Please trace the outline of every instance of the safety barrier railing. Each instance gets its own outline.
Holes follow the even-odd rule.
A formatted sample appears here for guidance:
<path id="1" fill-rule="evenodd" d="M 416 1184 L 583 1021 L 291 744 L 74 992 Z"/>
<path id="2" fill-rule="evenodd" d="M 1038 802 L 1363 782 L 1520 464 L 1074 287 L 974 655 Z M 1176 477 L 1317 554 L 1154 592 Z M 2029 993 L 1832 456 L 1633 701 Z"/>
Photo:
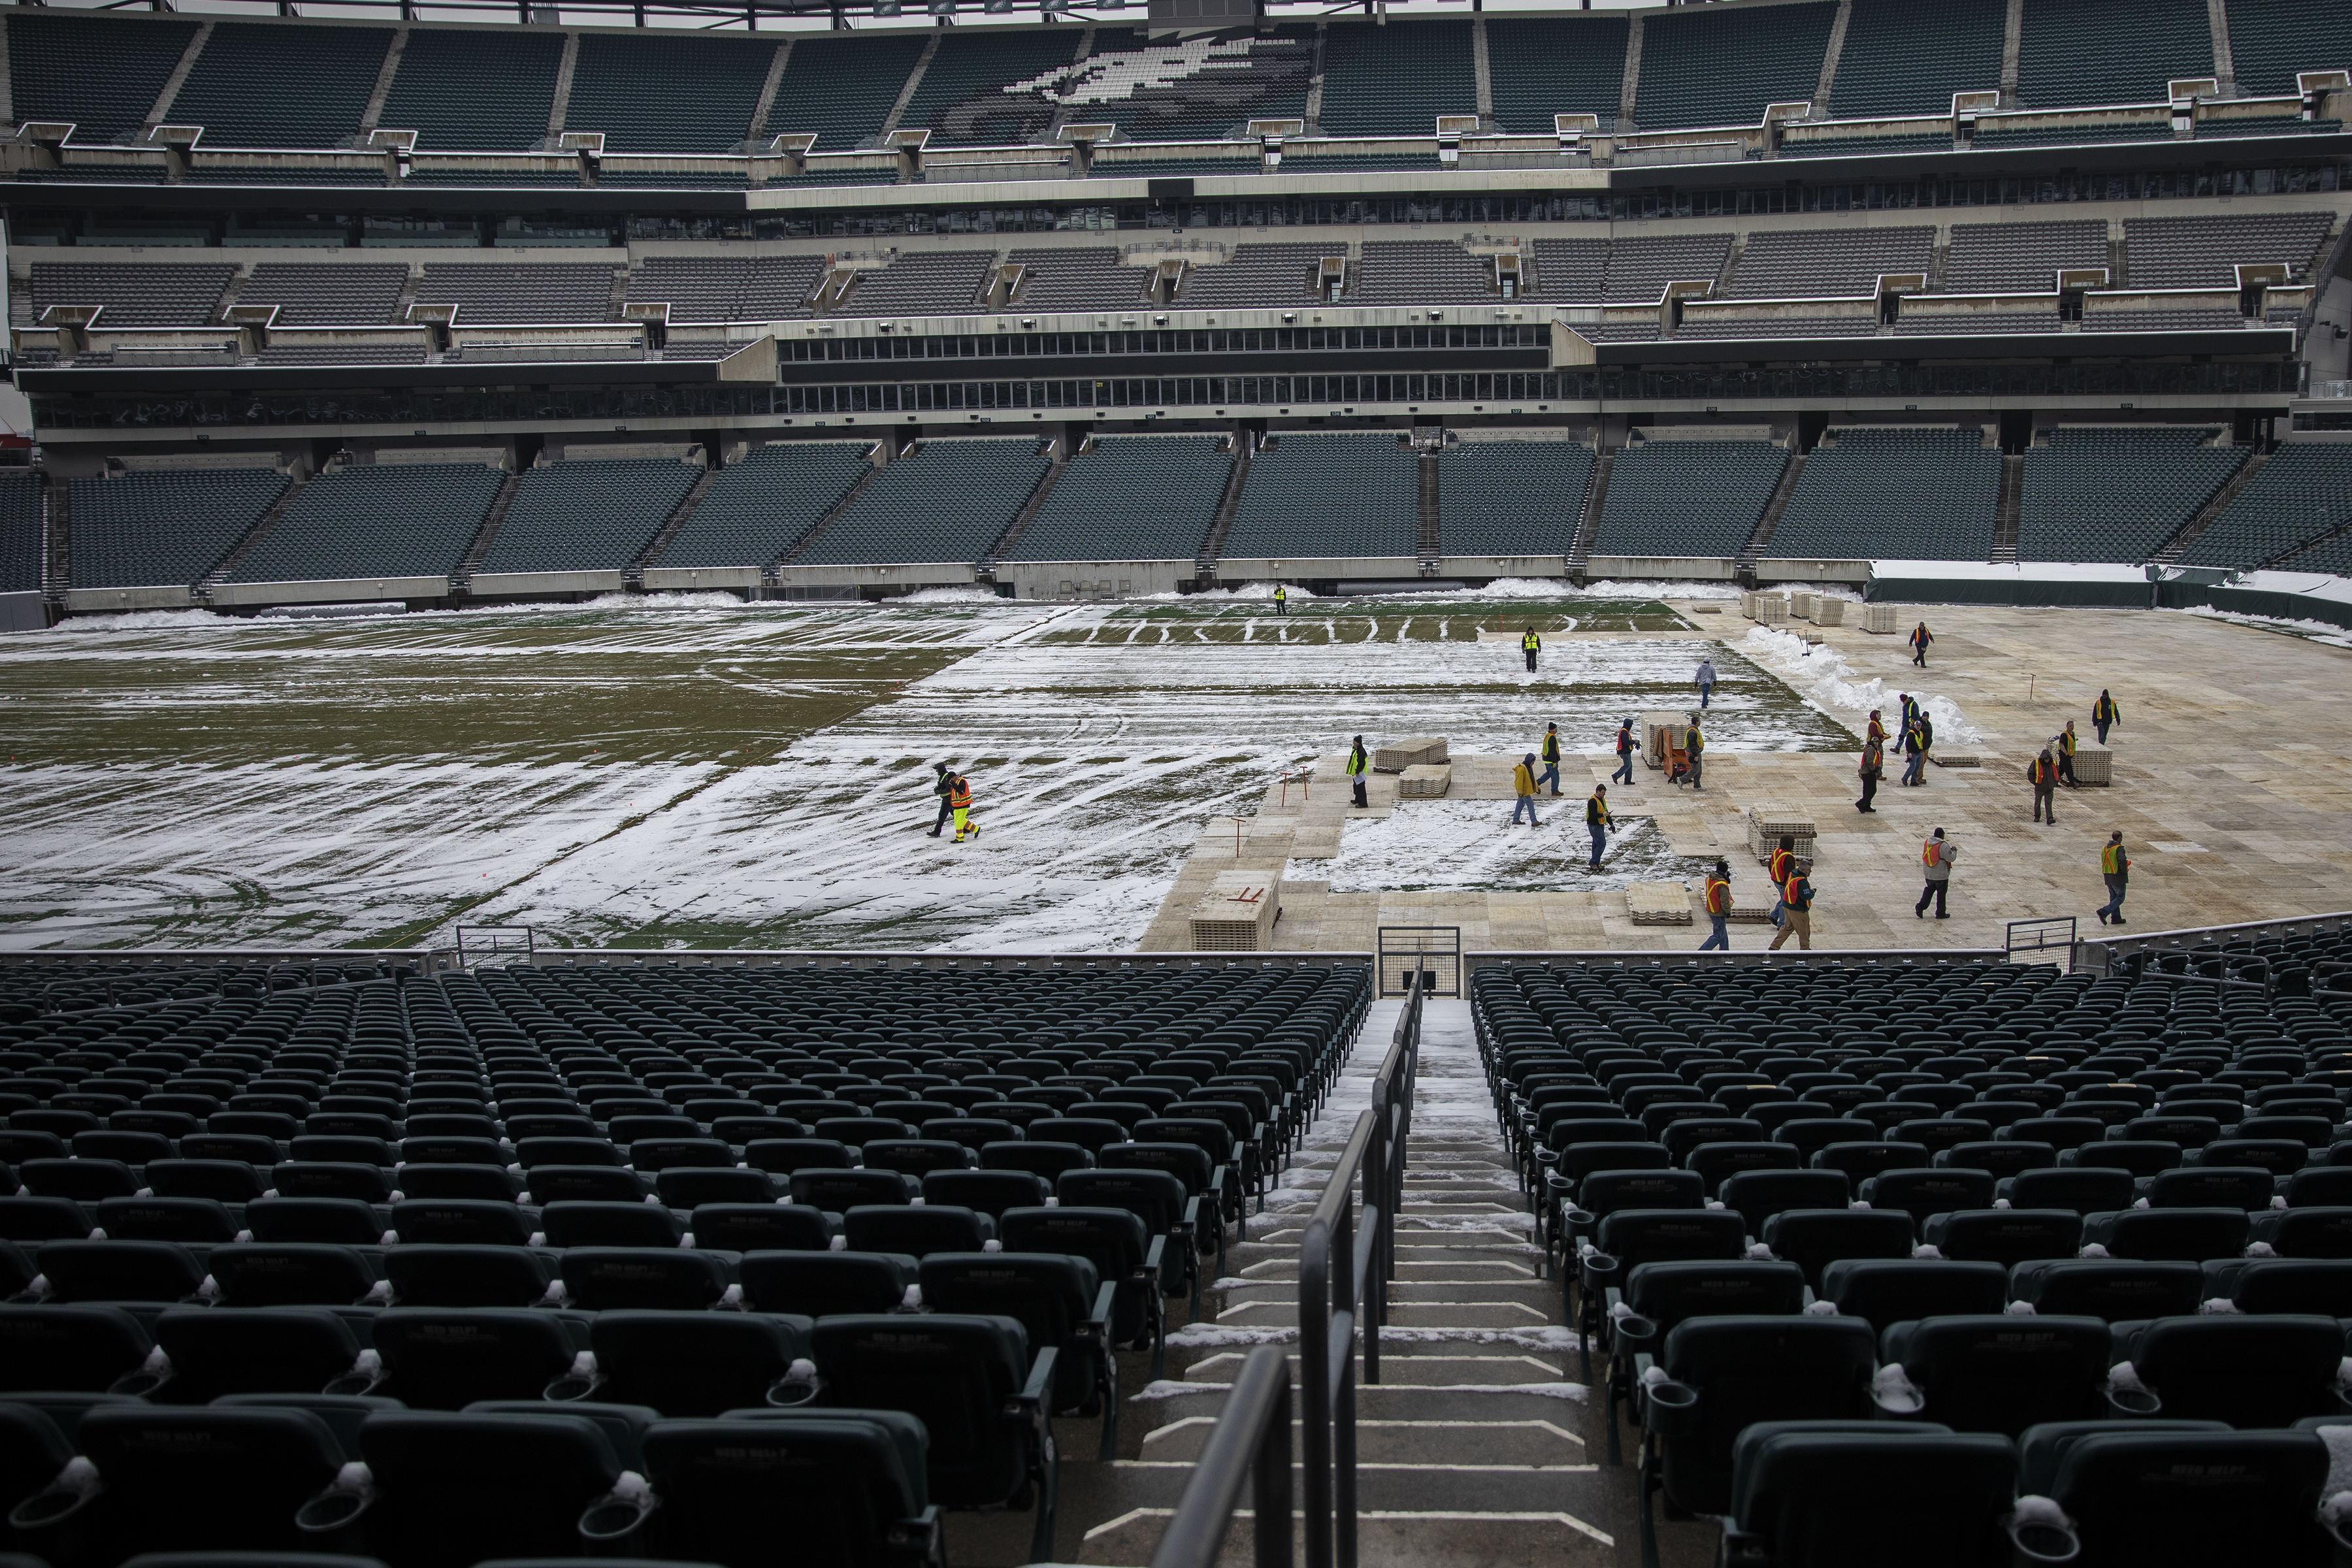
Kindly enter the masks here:
<path id="1" fill-rule="evenodd" d="M 1307 1568 L 1354 1568 L 1357 1559 L 1356 1385 L 1360 1330 L 1364 1383 L 1378 1384 L 1386 1283 L 1394 1276 L 1394 1218 L 1401 1202 L 1419 1053 L 1423 997 L 1421 971 L 1413 972 L 1388 1052 L 1373 1080 L 1370 1107 L 1360 1112 L 1301 1242 L 1298 1291 L 1305 1559 Z"/>
<path id="2" fill-rule="evenodd" d="M 1255 1568 L 1289 1568 L 1294 1544 L 1292 1479 L 1292 1392 L 1285 1353 L 1279 1347 L 1261 1344 L 1249 1352 L 1151 1560 L 1152 1568 L 1210 1568 L 1220 1560 L 1223 1542 L 1247 1481 L 1254 1512 Z"/>
<path id="3" fill-rule="evenodd" d="M 2077 945 L 2078 921 L 2075 916 L 2033 917 L 2007 922 L 2004 929 L 2004 954 L 2013 962 L 2021 954 L 2032 954 L 2037 962 L 2043 953 L 2055 953 L 2060 963 L 2070 966 Z"/>
<path id="4" fill-rule="evenodd" d="M 2352 925 L 2352 910 L 2215 926 L 2175 929 L 2138 933 L 2087 937 L 2079 943 L 2076 966 L 2103 974 L 2117 973 L 2133 954 L 2186 952 L 2195 948 L 2265 936 L 2295 937 L 2341 931 Z"/>

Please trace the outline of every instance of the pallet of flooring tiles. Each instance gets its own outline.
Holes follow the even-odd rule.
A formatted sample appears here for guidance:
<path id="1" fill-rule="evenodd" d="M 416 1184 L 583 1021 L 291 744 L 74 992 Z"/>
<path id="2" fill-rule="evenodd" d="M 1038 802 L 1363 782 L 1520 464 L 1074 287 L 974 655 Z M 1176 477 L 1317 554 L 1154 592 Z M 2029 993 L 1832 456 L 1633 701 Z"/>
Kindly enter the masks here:
<path id="1" fill-rule="evenodd" d="M 2078 742 L 2074 761 L 2075 776 L 2078 784 L 2087 787 L 2109 787 L 2113 784 L 2112 767 L 2113 752 L 2109 747 L 2085 742 Z"/>
<path id="2" fill-rule="evenodd" d="M 1770 921 L 1771 902 L 1768 900 L 1737 904 L 1726 918 L 1729 923 L 1769 925 Z"/>
<path id="3" fill-rule="evenodd" d="M 1938 767 L 1960 769 L 1974 769 L 1982 767 L 1982 759 L 1979 754 L 1969 752 L 1931 751 L 1928 759 L 1930 763 Z"/>
<path id="4" fill-rule="evenodd" d="M 1262 873 L 1223 872 L 1215 877 L 1208 892 L 1196 902 L 1189 916 L 1191 940 L 1194 951 L 1264 951 L 1270 947 L 1275 925 L 1279 917 L 1279 883 Z"/>
<path id="5" fill-rule="evenodd" d="M 1847 601 L 1829 595 L 1816 595 L 1811 618 L 1820 626 L 1840 626 L 1843 625 Z"/>
<path id="6" fill-rule="evenodd" d="M 1793 837 L 1793 852 L 1804 858 L 1812 858 L 1816 847 L 1815 826 L 1811 817 L 1800 808 L 1784 804 L 1766 802 L 1750 807 L 1747 819 L 1748 849 L 1760 862 L 1767 862 L 1783 837 Z"/>
<path id="7" fill-rule="evenodd" d="M 1448 792 L 1452 778 L 1451 764 L 1418 764 L 1405 768 L 1399 778 L 1396 794 L 1399 799 L 1444 797 Z"/>
<path id="8" fill-rule="evenodd" d="M 1739 610 L 1742 616 L 1754 621 L 1757 617 L 1756 602 L 1759 595 L 1753 590 L 1741 590 L 1738 596 Z"/>
<path id="9" fill-rule="evenodd" d="M 1447 741 L 1440 737 L 1416 737 L 1399 741 L 1374 750 L 1372 763 L 1374 771 L 1386 773 L 1402 773 L 1411 767 L 1441 764 L 1448 761 Z"/>
<path id="10" fill-rule="evenodd" d="M 1896 635 L 1903 630 L 1901 606 L 1889 604 L 1871 604 L 1864 606 L 1863 628 L 1868 635 Z"/>
<path id="11" fill-rule="evenodd" d="M 1679 882 L 1630 884 L 1624 891 L 1633 923 L 1638 925 L 1687 925 L 1693 923 L 1692 905 L 1688 890 Z"/>
<path id="12" fill-rule="evenodd" d="M 1752 618 L 1766 626 L 1785 625 L 1790 617 L 1790 605 L 1787 595 L 1776 593 L 1763 594 L 1755 595 L 1755 611 Z"/>
<path id="13" fill-rule="evenodd" d="M 1810 620 L 1813 618 L 1817 595 L 1811 592 L 1801 591 L 1791 591 L 1788 595 L 1790 618 L 1800 620 Z"/>

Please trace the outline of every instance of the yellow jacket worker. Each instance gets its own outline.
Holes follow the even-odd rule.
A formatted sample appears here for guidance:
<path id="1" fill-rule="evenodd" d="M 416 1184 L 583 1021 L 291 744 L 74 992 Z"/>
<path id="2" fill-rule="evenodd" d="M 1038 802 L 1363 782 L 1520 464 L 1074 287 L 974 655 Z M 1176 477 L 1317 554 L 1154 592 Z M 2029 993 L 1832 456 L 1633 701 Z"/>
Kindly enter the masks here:
<path id="1" fill-rule="evenodd" d="M 1513 776 L 1517 801 L 1509 826 L 1517 826 L 1523 812 L 1530 826 L 1540 826 L 1536 815 L 1538 783 L 1537 756 L 1529 752 L 1514 770 Z"/>

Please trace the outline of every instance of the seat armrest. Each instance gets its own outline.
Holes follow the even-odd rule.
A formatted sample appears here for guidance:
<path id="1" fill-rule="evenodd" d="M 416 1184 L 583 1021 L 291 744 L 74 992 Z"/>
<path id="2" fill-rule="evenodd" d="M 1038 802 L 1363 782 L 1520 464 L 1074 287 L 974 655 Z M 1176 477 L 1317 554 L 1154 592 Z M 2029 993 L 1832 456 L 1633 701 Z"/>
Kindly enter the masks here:
<path id="1" fill-rule="evenodd" d="M 1140 1272 L 1155 1279 L 1159 1277 L 1164 1265 L 1163 1261 L 1167 1238 L 1165 1235 L 1156 1235 L 1151 1239 Z"/>
<path id="2" fill-rule="evenodd" d="M 1118 1287 L 1116 1282 L 1106 1282 L 1100 1286 L 1089 1313 L 1078 1325 L 1082 1336 L 1098 1344 L 1108 1343 L 1109 1325 L 1114 1308 Z"/>
<path id="3" fill-rule="evenodd" d="M 913 1518 L 891 1521 L 886 1531 L 886 1548 L 890 1561 L 899 1568 L 934 1568 L 943 1562 L 940 1510 L 933 1504 Z"/>
<path id="4" fill-rule="evenodd" d="M 1052 1386 L 1058 1349 L 1048 1345 L 1039 1350 L 1034 1357 L 1028 1380 L 1016 1397 L 1021 1405 L 1031 1410 L 1041 1408 Z"/>
<path id="5" fill-rule="evenodd" d="M 1770 1568 L 1769 1551 L 1762 1536 L 1727 1527 L 1721 1538 L 1718 1568 Z"/>

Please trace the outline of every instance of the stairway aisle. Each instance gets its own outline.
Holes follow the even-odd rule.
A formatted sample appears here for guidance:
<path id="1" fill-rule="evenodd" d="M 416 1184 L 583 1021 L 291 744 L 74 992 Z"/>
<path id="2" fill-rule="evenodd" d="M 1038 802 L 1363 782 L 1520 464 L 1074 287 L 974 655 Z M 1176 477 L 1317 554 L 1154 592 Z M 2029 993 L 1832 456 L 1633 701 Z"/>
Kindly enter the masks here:
<path id="1" fill-rule="evenodd" d="M 1479 1064 L 1466 1003 L 1439 999 L 1424 1009 L 1423 1054 L 1380 1386 L 1359 1388 L 1360 1562 L 1368 1568 L 1516 1568 L 1536 1561 L 1568 1568 L 1635 1563 L 1638 1550 L 1631 1508 L 1633 1471 L 1601 1468 L 1601 1428 L 1574 1376 L 1575 1357 L 1554 1283 L 1538 1278 L 1538 1258 Z M 1194 1324 L 1172 1334 L 1168 1377 L 1129 1403 L 1125 1458 L 1072 1503 L 1101 1522 L 1056 1532 L 1082 1563 L 1147 1563 L 1244 1353 L 1256 1342 L 1296 1344 L 1298 1248 L 1305 1225 L 1361 1110 L 1395 1026 L 1399 1003 L 1376 1004 L 1334 1095 L 1244 1245 L 1228 1249 L 1227 1274 Z M 1225 1561 L 1246 1563 L 1251 1551 L 1245 1515 L 1226 1538 Z"/>

